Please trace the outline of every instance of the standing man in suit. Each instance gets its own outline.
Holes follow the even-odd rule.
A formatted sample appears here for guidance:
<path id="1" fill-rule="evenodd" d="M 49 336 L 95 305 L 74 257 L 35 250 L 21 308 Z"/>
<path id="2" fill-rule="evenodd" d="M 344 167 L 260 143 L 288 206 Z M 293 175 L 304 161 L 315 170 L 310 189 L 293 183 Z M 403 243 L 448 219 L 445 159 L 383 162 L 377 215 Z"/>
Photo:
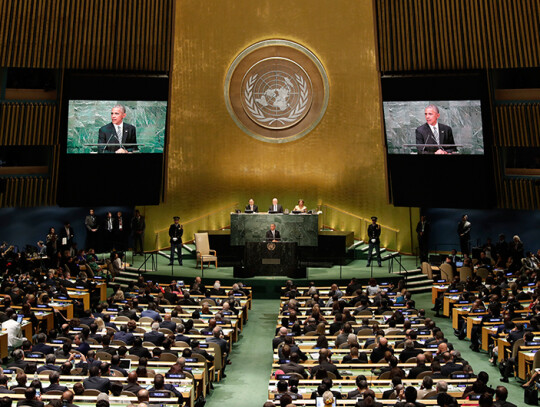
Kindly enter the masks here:
<path id="1" fill-rule="evenodd" d="M 111 123 L 101 127 L 99 130 L 99 136 L 98 143 L 104 146 L 98 146 L 98 152 L 101 153 L 107 152 L 112 153 L 129 153 L 133 151 L 138 150 L 137 146 L 123 146 L 123 143 L 130 144 L 136 144 L 136 129 L 134 126 L 123 121 L 126 116 L 126 108 L 122 105 L 118 104 L 113 107 L 111 111 Z"/>
<path id="2" fill-rule="evenodd" d="M 74 234 L 73 228 L 70 225 L 70 223 L 71 222 L 67 221 L 64 223 L 64 227 L 60 229 L 60 233 L 59 234 L 62 250 L 62 251 L 69 250 L 70 250 L 73 244 Z"/>
<path id="3" fill-rule="evenodd" d="M 470 238 L 471 224 L 468 220 L 468 215 L 463 215 L 461 220 L 458 225 L 457 232 L 459 236 L 461 251 L 464 256 L 466 255 L 469 256 L 469 244 Z"/>
<path id="4" fill-rule="evenodd" d="M 109 251 L 113 248 L 114 242 L 113 236 L 114 234 L 114 219 L 111 212 L 107 212 L 107 214 L 103 225 L 102 232 L 103 243 L 105 251 Z"/>
<path id="5" fill-rule="evenodd" d="M 94 209 L 90 209 L 89 213 L 85 219 L 85 226 L 87 230 L 86 248 L 88 249 L 92 248 L 99 252 L 99 248 L 97 246 L 99 239 L 98 240 L 99 225 Z"/>
<path id="6" fill-rule="evenodd" d="M 134 255 L 138 254 L 143 255 L 143 238 L 145 227 L 145 218 L 141 215 L 139 210 L 135 210 L 134 216 L 131 221 L 131 228 L 134 244 L 133 242 Z"/>
<path id="7" fill-rule="evenodd" d="M 436 146 L 432 147 L 418 147 L 419 154 L 445 154 L 457 152 L 457 148 L 450 146 L 441 146 L 441 144 L 455 144 L 451 127 L 438 122 L 440 115 L 438 107 L 434 105 L 430 105 L 425 108 L 425 115 L 426 123 L 416 129 L 416 144 L 432 144 Z"/>
<path id="8" fill-rule="evenodd" d="M 370 267 L 371 262 L 372 258 L 372 252 L 375 247 L 377 258 L 378 266 L 382 267 L 381 261 L 380 250 L 380 241 L 381 227 L 377 222 L 378 218 L 374 216 L 370 218 L 372 219 L 372 224 L 368 226 L 368 230 L 367 231 L 369 240 L 368 257 L 368 262 L 366 267 Z"/>
<path id="9" fill-rule="evenodd" d="M 251 199 L 249 199 L 248 204 L 245 209 L 247 211 L 251 211 L 254 213 L 258 213 L 258 206 L 254 204 L 254 201 L 251 197 Z"/>
<path id="10" fill-rule="evenodd" d="M 283 209 L 282 205 L 278 204 L 278 199 L 273 197 L 272 204 L 269 208 L 268 212 L 279 213 L 283 213 Z"/>
<path id="11" fill-rule="evenodd" d="M 121 211 L 118 211 L 115 219 L 114 220 L 114 226 L 113 230 L 114 240 L 114 249 L 118 251 L 124 251 L 126 248 L 126 228 L 127 226 Z"/>
<path id="12" fill-rule="evenodd" d="M 425 215 L 422 215 L 417 225 L 416 230 L 418 239 L 420 259 L 421 262 L 428 262 L 429 244 L 430 225 Z"/>
<path id="13" fill-rule="evenodd" d="M 174 254 L 176 250 L 178 258 L 179 265 L 182 265 L 182 254 L 181 252 L 182 246 L 183 226 L 179 224 L 179 216 L 173 217 L 174 223 L 170 225 L 169 232 L 171 248 L 170 261 L 168 265 L 172 266 L 174 262 Z"/>
<path id="14" fill-rule="evenodd" d="M 280 231 L 276 230 L 276 226 L 273 222 L 270 226 L 270 231 L 269 229 L 266 233 L 266 240 L 269 242 L 276 242 L 281 241 Z"/>

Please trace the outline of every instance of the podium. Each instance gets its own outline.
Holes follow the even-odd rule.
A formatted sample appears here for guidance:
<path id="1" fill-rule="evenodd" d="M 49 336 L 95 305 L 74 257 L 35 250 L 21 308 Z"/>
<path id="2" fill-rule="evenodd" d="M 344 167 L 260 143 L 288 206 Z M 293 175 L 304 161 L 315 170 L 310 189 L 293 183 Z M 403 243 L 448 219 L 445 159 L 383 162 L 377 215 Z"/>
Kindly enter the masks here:
<path id="1" fill-rule="evenodd" d="M 247 277 L 251 277 L 263 275 L 268 276 L 286 276 L 292 278 L 300 278 L 305 277 L 305 273 L 298 269 L 297 253 L 298 245 L 296 242 L 246 242 L 244 253 L 244 265 L 245 269 L 244 274 Z"/>
<path id="2" fill-rule="evenodd" d="M 97 151 L 92 151 L 92 154 L 100 153 L 101 154 L 106 153 L 110 154 L 115 152 L 105 150 L 109 147 L 115 147 L 127 149 L 130 153 L 137 152 L 139 151 L 130 151 L 129 150 L 135 147 L 144 147 L 146 144 L 138 143 L 86 143 L 82 145 L 85 147 L 89 147 L 93 148 L 97 147 Z"/>

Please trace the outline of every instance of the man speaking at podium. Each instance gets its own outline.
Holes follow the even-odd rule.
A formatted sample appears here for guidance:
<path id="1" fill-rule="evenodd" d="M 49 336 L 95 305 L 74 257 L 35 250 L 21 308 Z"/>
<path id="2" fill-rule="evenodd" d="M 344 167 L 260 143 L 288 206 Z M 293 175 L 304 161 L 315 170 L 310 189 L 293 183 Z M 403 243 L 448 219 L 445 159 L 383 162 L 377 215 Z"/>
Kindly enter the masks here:
<path id="1" fill-rule="evenodd" d="M 441 146 L 441 145 L 455 144 L 451 127 L 438 122 L 440 115 L 438 107 L 434 105 L 430 105 L 425 108 L 425 115 L 426 123 L 416 129 L 416 144 L 433 144 L 435 147 L 419 146 L 417 148 L 419 154 L 446 154 L 454 152 L 457 152 L 456 147 L 448 146 Z"/>
<path id="2" fill-rule="evenodd" d="M 276 231 L 276 226 L 273 222 L 270 226 L 270 231 L 269 229 L 266 233 L 266 240 L 269 242 L 277 242 L 281 241 L 280 233 L 277 229 Z"/>
<path id="3" fill-rule="evenodd" d="M 123 146 L 122 143 L 131 144 L 136 144 L 136 129 L 133 125 L 123 122 L 123 121 L 126 116 L 126 111 L 124 106 L 118 104 L 113 107 L 111 111 L 111 123 L 99 128 L 98 153 L 113 152 L 118 154 L 129 153 L 139 148 L 135 145 Z"/>

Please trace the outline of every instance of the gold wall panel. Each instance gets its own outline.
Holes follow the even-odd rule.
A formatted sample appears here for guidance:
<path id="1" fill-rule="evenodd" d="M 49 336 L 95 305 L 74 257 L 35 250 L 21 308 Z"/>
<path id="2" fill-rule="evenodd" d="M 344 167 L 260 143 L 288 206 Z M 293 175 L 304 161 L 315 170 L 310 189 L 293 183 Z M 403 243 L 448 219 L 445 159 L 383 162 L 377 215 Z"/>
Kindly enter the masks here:
<path id="1" fill-rule="evenodd" d="M 58 143 L 57 134 L 57 108 L 56 104 L 48 103 L 25 103 L 0 103 L 0 145 L 52 145 Z"/>
<path id="2" fill-rule="evenodd" d="M 495 123 L 497 130 L 497 134 L 496 145 L 501 146 L 528 147 L 540 147 L 540 103 L 518 103 L 514 104 L 507 104 L 495 106 Z"/>
<path id="3" fill-rule="evenodd" d="M 168 71 L 170 59 L 170 49 L 172 33 L 173 0 L 0 0 L 0 66 L 48 68 L 121 69 Z"/>
<path id="4" fill-rule="evenodd" d="M 491 68 L 535 67 L 540 64 L 540 2 L 528 0 L 375 0 L 378 25 L 378 44 L 380 56 L 380 68 L 382 72 L 397 71 Z"/>
<path id="5" fill-rule="evenodd" d="M 252 196 L 262 210 L 266 210 L 276 195 L 285 208 L 292 209 L 299 198 L 303 198 L 310 209 L 323 202 L 363 217 L 378 215 L 381 223 L 400 230 L 397 248 L 406 252 L 411 252 L 410 216 L 408 208 L 395 208 L 387 202 L 385 155 L 377 59 L 373 2 L 369 1 L 283 0 L 264 0 L 255 2 L 247 0 L 184 0 L 176 2 L 173 61 L 170 100 L 170 123 L 165 201 L 161 206 L 144 208 L 147 224 L 146 247 L 154 247 L 155 232 L 166 228 L 178 213 L 182 223 L 236 201 L 243 207 Z M 330 96 L 326 113 L 317 127 L 301 139 L 284 144 L 273 144 L 255 140 L 238 128 L 227 112 L 223 91 L 226 72 L 236 56 L 251 44 L 264 40 L 277 38 L 297 42 L 315 53 L 324 66 L 329 78 Z M 193 239 L 193 233 L 203 226 L 193 221 L 185 229 L 185 240 Z M 417 211 L 413 211 L 412 223 L 416 225 Z M 355 231 L 360 237 L 366 234 L 362 231 Z"/>

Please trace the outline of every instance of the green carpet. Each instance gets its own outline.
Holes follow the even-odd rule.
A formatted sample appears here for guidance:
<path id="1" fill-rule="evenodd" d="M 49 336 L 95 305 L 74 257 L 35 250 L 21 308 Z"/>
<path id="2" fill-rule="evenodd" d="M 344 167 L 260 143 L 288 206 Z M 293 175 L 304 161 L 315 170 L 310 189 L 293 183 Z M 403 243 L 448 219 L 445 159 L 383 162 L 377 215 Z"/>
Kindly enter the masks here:
<path id="1" fill-rule="evenodd" d="M 271 342 L 274 335 L 279 307 L 279 300 L 264 300 L 258 299 L 253 301 L 253 305 L 249 315 L 249 320 L 241 335 L 241 339 L 234 346 L 231 357 L 232 364 L 227 367 L 226 372 L 227 377 L 214 385 L 214 389 L 208 397 L 206 407 L 212 407 L 232 406 L 239 407 L 255 407 L 262 406 L 267 399 L 268 393 L 268 386 L 271 370 L 273 350 Z"/>
<path id="2" fill-rule="evenodd" d="M 470 341 L 466 340 L 461 341 L 453 334 L 452 321 L 448 318 L 438 318 L 434 317 L 434 312 L 430 310 L 433 306 L 431 302 L 431 293 L 417 294 L 412 297 L 416 302 L 417 308 L 422 308 L 426 309 L 426 316 L 434 319 L 436 323 L 443 331 L 447 339 L 453 344 L 455 349 L 460 351 L 464 359 L 468 361 L 473 368 L 476 375 L 481 371 L 488 373 L 490 378 L 489 385 L 495 389 L 498 385 L 503 385 L 508 389 L 509 395 L 507 401 L 515 404 L 519 407 L 524 407 L 528 405 L 524 403 L 524 393 L 522 388 L 520 387 L 521 383 L 516 381 L 515 378 L 510 378 L 507 384 L 503 383 L 499 380 L 501 376 L 498 367 L 493 367 L 489 362 L 489 357 L 486 352 L 476 353 L 469 349 Z"/>
<path id="3" fill-rule="evenodd" d="M 235 405 L 235 407 L 255 407 L 262 406 L 266 400 L 272 360 L 272 351 L 271 340 L 274 335 L 279 304 L 278 300 L 267 300 L 255 299 L 248 323 L 242 333 L 242 338 L 234 347 L 231 359 L 233 364 L 227 367 L 227 377 L 217 384 L 208 399 L 207 407 L 220 407 L 224 405 Z M 454 346 L 473 367 L 475 372 L 486 371 L 490 377 L 489 385 L 495 388 L 501 383 L 498 368 L 489 365 L 487 353 L 476 353 L 469 350 L 470 341 L 459 341 L 453 334 L 451 320 L 444 318 L 434 318 L 437 324 L 443 331 L 445 335 Z M 523 391 L 516 380 L 510 377 L 510 383 L 505 385 L 509 392 L 508 400 L 520 407 L 528 406 L 523 402 Z M 431 293 L 413 295 L 418 308 L 426 308 L 427 316 L 434 317 L 431 301 Z"/>

